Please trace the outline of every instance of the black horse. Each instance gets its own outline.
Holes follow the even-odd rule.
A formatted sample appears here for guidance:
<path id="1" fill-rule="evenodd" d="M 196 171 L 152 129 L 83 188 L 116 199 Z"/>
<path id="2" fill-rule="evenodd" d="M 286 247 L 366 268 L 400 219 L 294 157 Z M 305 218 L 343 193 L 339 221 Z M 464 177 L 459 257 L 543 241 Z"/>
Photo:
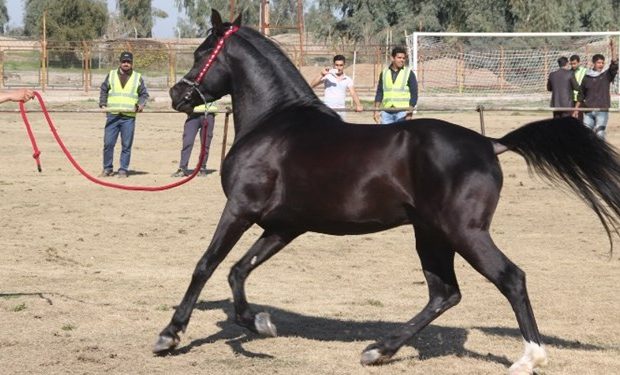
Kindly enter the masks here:
<path id="1" fill-rule="evenodd" d="M 254 314 L 247 302 L 244 285 L 249 274 L 301 234 L 310 231 L 338 235 L 370 233 L 410 223 L 415 231 L 415 242 L 429 290 L 430 299 L 425 308 L 399 329 L 366 348 L 361 357 L 362 364 L 378 364 L 388 360 L 413 336 L 462 298 L 453 267 L 456 252 L 495 285 L 511 304 L 525 342 L 525 354 L 509 369 L 512 374 L 531 374 L 534 368 L 545 363 L 546 357 L 526 289 L 525 274 L 500 251 L 491 239 L 489 229 L 502 187 L 502 174 L 497 155 L 508 150 L 521 154 L 529 165 L 554 183 L 565 182 L 596 212 L 608 233 L 617 226 L 617 218 L 620 214 L 620 167 L 618 154 L 575 119 L 551 119 L 528 124 L 499 139 L 488 138 L 466 128 L 436 119 L 420 119 L 387 126 L 358 126 L 345 123 L 319 100 L 291 62 L 272 41 L 250 28 L 240 26 L 240 17 L 232 23 L 223 23 L 219 14 L 213 10 L 211 32 L 195 52 L 195 66 L 170 91 L 174 109 L 189 113 L 195 105 L 231 94 L 234 109 L 235 139 L 220 171 L 227 202 L 209 247 L 196 266 L 188 289 L 167 327 L 161 332 L 153 350 L 160 354 L 174 349 L 180 340 L 178 333 L 186 329 L 194 306 L 206 282 L 245 231 L 255 223 L 265 231 L 244 256 L 232 267 L 228 279 L 233 293 L 236 323 L 254 332 L 275 336 L 276 330 L 267 313 Z"/>

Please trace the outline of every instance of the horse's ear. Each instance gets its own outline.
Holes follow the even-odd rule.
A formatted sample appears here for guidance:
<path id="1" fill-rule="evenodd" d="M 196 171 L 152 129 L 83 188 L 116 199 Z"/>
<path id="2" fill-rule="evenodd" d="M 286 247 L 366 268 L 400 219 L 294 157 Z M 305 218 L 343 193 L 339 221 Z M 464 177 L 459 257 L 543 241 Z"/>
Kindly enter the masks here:
<path id="1" fill-rule="evenodd" d="M 233 22 L 232 24 L 238 27 L 241 27 L 242 15 L 240 12 L 239 14 Z"/>
<path id="2" fill-rule="evenodd" d="M 222 19 L 220 14 L 216 9 L 212 9 L 211 22 L 213 28 L 216 33 L 220 33 L 221 32 L 223 28 L 223 24 Z"/>

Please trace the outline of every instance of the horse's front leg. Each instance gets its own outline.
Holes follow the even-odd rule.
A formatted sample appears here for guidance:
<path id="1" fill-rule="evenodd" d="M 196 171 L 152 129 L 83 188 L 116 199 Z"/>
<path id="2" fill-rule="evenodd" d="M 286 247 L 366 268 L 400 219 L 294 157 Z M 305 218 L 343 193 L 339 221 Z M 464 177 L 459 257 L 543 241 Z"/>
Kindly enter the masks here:
<path id="1" fill-rule="evenodd" d="M 230 251 L 242 235 L 252 224 L 252 222 L 242 217 L 232 210 L 228 202 L 223 212 L 211 242 L 209 246 L 197 264 L 188 288 L 180 304 L 177 308 L 169 324 L 162 330 L 156 343 L 153 349 L 153 353 L 162 353 L 174 349 L 178 344 L 180 340 L 178 333 L 180 331 L 185 331 L 195 304 L 205 284 L 217 267 Z"/>
<path id="2" fill-rule="evenodd" d="M 228 278 L 233 294 L 236 321 L 239 325 L 247 328 L 256 333 L 274 337 L 277 335 L 276 327 L 271 321 L 269 314 L 265 312 L 256 315 L 250 308 L 247 301 L 245 293 L 245 283 L 246 279 L 252 271 L 283 248 L 301 233 L 300 232 L 280 231 L 276 232 L 267 230 L 262 235 L 253 245 L 245 255 L 232 267 Z"/>

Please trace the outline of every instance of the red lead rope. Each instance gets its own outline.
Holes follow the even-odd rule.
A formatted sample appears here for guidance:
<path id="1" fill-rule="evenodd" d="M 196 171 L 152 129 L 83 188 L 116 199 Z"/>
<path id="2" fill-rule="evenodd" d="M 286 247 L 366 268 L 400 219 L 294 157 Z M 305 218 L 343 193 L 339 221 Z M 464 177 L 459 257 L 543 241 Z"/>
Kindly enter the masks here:
<path id="1" fill-rule="evenodd" d="M 94 177 L 86 172 L 75 160 L 62 141 L 55 128 L 40 94 L 35 91 L 34 94 L 38 101 L 53 135 L 59 145 L 73 166 L 85 177 L 91 181 L 100 185 L 124 190 L 145 191 L 160 191 L 170 189 L 181 185 L 193 179 L 198 173 L 206 155 L 204 146 L 207 135 L 207 128 L 206 117 L 203 126 L 203 130 L 201 138 L 201 150 L 198 163 L 192 174 L 174 183 L 166 185 L 153 187 L 145 186 L 130 186 L 111 183 Z M 226 39 L 239 30 L 238 26 L 231 26 L 220 39 L 196 78 L 194 82 L 196 86 L 200 84 L 204 76 L 221 50 Z M 36 141 L 26 114 L 24 102 L 19 103 L 21 115 L 27 130 L 34 151 L 33 156 L 35 158 L 39 172 L 41 172 L 40 153 Z"/>
<path id="2" fill-rule="evenodd" d="M 161 191 L 173 188 L 184 184 L 194 178 L 198 173 L 205 157 L 205 150 L 204 145 L 206 141 L 207 131 L 206 117 L 203 126 L 204 127 L 201 138 L 201 150 L 198 163 L 192 174 L 184 178 L 173 183 L 161 186 L 130 186 L 113 183 L 96 178 L 88 173 L 78 164 L 62 141 L 55 128 L 40 94 L 35 91 L 34 94 L 38 101 L 52 133 L 57 142 L 71 163 L 84 177 L 93 182 L 103 186 L 124 190 L 143 191 Z M 35 158 L 38 170 L 41 172 L 40 153 L 25 110 L 24 101 L 19 102 L 21 115 L 25 125 L 34 151 L 33 156 Z"/>

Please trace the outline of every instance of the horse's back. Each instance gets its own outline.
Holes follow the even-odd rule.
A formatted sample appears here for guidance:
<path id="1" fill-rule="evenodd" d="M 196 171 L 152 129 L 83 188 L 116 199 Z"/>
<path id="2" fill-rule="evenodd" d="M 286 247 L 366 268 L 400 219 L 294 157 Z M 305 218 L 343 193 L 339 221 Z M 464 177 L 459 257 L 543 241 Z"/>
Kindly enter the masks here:
<path id="1" fill-rule="evenodd" d="M 496 159 L 489 141 L 475 132 L 440 120 L 422 119 L 384 126 L 347 124 L 322 113 L 307 113 L 301 116 L 297 112 L 295 116 L 283 116 L 269 121 L 280 121 L 276 126 L 273 122 L 262 131 L 258 130 L 234 150 L 223 174 L 224 188 L 244 190 L 244 194 L 232 194 L 236 197 L 252 197 L 245 206 L 252 207 L 265 225 L 301 220 L 309 230 L 338 234 L 377 231 L 411 222 L 418 210 L 429 211 L 435 210 L 452 194 L 464 194 L 459 190 L 468 179 L 468 173 L 483 175 L 482 171 L 498 172 Z"/>

